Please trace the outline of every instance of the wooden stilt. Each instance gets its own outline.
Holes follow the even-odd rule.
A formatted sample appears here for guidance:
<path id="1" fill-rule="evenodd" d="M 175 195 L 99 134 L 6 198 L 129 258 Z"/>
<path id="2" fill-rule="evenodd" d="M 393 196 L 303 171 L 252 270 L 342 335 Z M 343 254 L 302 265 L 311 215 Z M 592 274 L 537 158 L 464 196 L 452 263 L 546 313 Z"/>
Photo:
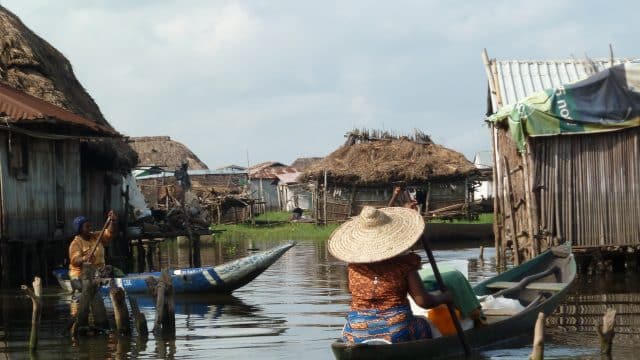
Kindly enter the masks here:
<path id="1" fill-rule="evenodd" d="M 138 333 L 138 337 L 145 339 L 148 337 L 148 331 L 147 322 L 144 314 L 140 310 L 136 298 L 128 295 L 129 302 L 131 306 L 131 311 L 133 316 L 136 329 L 137 333 Z"/>
<path id="2" fill-rule="evenodd" d="M 529 357 L 530 360 L 544 360 L 544 331 L 545 315 L 543 312 L 539 312 L 537 320 L 535 324 L 534 333 L 533 348 L 532 352 Z"/>
<path id="3" fill-rule="evenodd" d="M 170 277 L 167 270 L 164 270 L 160 278 L 158 279 L 151 277 L 147 278 L 146 281 L 151 293 L 155 300 L 156 310 L 156 314 L 153 331 L 157 335 L 175 335 L 175 318 L 174 303 L 173 288 Z"/>
<path id="4" fill-rule="evenodd" d="M 109 293 L 111 301 L 113 306 L 115 318 L 116 330 L 119 335 L 123 336 L 130 335 L 131 331 L 129 315 L 128 309 L 126 303 L 124 290 L 116 285 L 115 279 L 111 279 L 110 284 L 110 289 Z"/>
<path id="5" fill-rule="evenodd" d="M 38 338 L 38 330 L 40 322 L 41 316 L 41 302 L 42 286 L 40 277 L 35 277 L 33 283 L 32 282 L 33 289 L 31 289 L 26 285 L 22 285 L 21 288 L 32 301 L 32 315 L 30 335 L 29 345 L 29 349 L 32 353 L 37 350 Z"/>
<path id="6" fill-rule="evenodd" d="M 602 323 L 596 326 L 596 330 L 600 338 L 601 355 L 605 355 L 609 356 L 611 355 L 613 339 L 615 335 L 614 326 L 615 328 L 615 319 L 617 311 L 612 308 L 608 308 L 603 316 Z"/>
<path id="7" fill-rule="evenodd" d="M 72 335 L 75 337 L 79 335 L 85 335 L 89 330 L 89 316 L 93 299 L 95 297 L 97 289 L 97 285 L 94 280 L 95 267 L 88 263 L 83 264 L 81 278 L 82 289 L 75 322 L 72 328 Z"/>

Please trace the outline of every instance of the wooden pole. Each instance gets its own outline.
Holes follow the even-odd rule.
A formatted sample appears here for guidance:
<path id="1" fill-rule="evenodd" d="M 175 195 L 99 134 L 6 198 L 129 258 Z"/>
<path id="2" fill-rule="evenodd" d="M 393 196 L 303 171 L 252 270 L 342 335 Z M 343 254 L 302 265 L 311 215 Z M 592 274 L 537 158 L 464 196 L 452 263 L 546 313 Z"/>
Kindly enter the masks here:
<path id="1" fill-rule="evenodd" d="M 119 336 L 127 336 L 131 334 L 131 329 L 128 309 L 126 303 L 124 290 L 116 285 L 115 279 L 110 279 L 110 288 L 109 293 L 111 301 L 113 306 L 115 318 L 116 330 Z"/>
<path id="2" fill-rule="evenodd" d="M 526 216 L 530 242 L 531 240 L 531 248 L 533 255 L 532 257 L 539 254 L 539 246 L 538 241 L 536 236 L 537 230 L 534 223 L 534 214 L 533 197 L 531 192 L 531 188 L 529 167 L 529 163 L 527 154 L 529 145 L 525 144 L 525 149 L 521 156 L 523 164 L 523 178 L 524 188 L 526 203 Z"/>
<path id="3" fill-rule="evenodd" d="M 602 323 L 596 325 L 596 330 L 600 338 L 601 354 L 609 356 L 611 355 L 613 339 L 615 335 L 615 319 L 617 311 L 612 308 L 608 308 L 602 318 Z"/>
<path id="4" fill-rule="evenodd" d="M 539 312 L 536 323 L 535 324 L 534 333 L 533 348 L 532 352 L 529 357 L 530 360 L 544 360 L 544 331 L 545 315 L 543 312 Z"/>
<path id="5" fill-rule="evenodd" d="M 140 310 L 136 298 L 130 295 L 128 295 L 129 302 L 131 306 L 131 311 L 133 316 L 136 329 L 138 336 L 144 339 L 148 338 L 148 330 L 147 323 L 146 319 L 144 315 Z"/>
<path id="6" fill-rule="evenodd" d="M 513 244 L 514 254 L 514 263 L 517 267 L 520 263 L 520 252 L 518 239 L 518 235 L 516 226 L 515 213 L 513 210 L 513 191 L 510 176 L 510 169 L 507 157 L 505 155 L 504 160 L 505 182 L 505 192 L 504 207 L 507 212 L 506 216 L 509 217 L 510 224 L 511 228 L 511 236 Z"/>
<path id="7" fill-rule="evenodd" d="M 151 277 L 147 278 L 146 281 L 151 293 L 155 300 L 156 310 L 156 314 L 153 331 L 156 336 L 161 335 L 175 335 L 175 312 L 173 290 L 172 282 L 167 270 L 163 270 L 161 277 L 158 279 Z"/>
<path id="8" fill-rule="evenodd" d="M 422 234 L 421 239 L 422 243 L 437 282 L 439 287 L 442 292 L 446 292 L 446 286 L 444 282 L 440 273 L 434 257 L 428 240 L 426 234 Z M 455 312 L 453 304 L 447 303 L 448 310 L 457 332 L 460 341 L 466 355 L 469 356 L 471 353 L 471 349 L 466 339 L 458 318 Z"/>
<path id="9" fill-rule="evenodd" d="M 327 200 L 328 196 L 327 191 L 328 193 L 327 185 L 328 181 L 327 180 L 327 172 L 328 171 L 324 170 L 324 181 L 323 196 L 323 200 L 324 204 L 323 208 L 324 224 L 328 224 L 327 213 Z"/>
<path id="10" fill-rule="evenodd" d="M 497 132 L 495 125 L 491 125 L 492 154 L 493 166 L 492 170 L 493 188 L 493 201 L 494 207 L 493 211 L 494 217 L 493 225 L 494 239 L 494 243 L 497 260 L 497 266 L 499 267 L 506 262 L 503 258 L 503 253 L 501 250 L 503 246 L 504 216 L 503 218 L 504 212 L 501 208 L 500 200 L 502 192 L 502 188 L 501 184 L 502 176 L 499 165 L 499 160 Z"/>
<path id="11" fill-rule="evenodd" d="M 96 294 L 97 285 L 94 281 L 95 267 L 89 263 L 85 263 L 82 267 L 81 280 L 82 288 L 76 318 L 73 326 L 72 333 L 74 337 L 78 335 L 83 335 L 87 333 L 89 329 L 89 316 L 91 309 L 91 304 Z"/>
<path id="12" fill-rule="evenodd" d="M 41 314 L 41 302 L 42 286 L 40 277 L 35 277 L 32 285 L 33 289 L 31 289 L 26 285 L 22 285 L 21 288 L 25 293 L 32 301 L 32 315 L 30 335 L 29 345 L 29 349 L 32 353 L 36 351 L 38 342 L 38 329 L 40 324 Z"/>

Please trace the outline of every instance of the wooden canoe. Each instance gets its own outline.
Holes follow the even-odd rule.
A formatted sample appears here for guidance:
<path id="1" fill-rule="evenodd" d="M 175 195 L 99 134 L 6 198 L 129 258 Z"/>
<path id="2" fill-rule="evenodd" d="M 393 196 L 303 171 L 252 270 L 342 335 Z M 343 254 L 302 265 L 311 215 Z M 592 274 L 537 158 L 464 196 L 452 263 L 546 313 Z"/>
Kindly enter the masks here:
<path id="1" fill-rule="evenodd" d="M 522 343 L 523 339 L 530 340 L 539 311 L 549 316 L 564 298 L 576 275 L 576 264 L 569 245 L 565 245 L 549 250 L 530 260 L 501 274 L 477 284 L 473 289 L 478 296 L 489 295 L 505 288 L 512 287 L 525 277 L 544 272 L 557 267 L 557 272 L 537 280 L 526 287 L 515 296 L 526 309 L 514 314 L 494 312 L 487 314 L 488 325 L 466 330 L 465 335 L 471 347 L 476 352 Z M 463 349 L 456 335 L 443 337 L 392 344 L 351 344 L 338 340 L 332 344 L 332 351 L 337 359 L 438 359 L 465 355 Z"/>
<path id="2" fill-rule="evenodd" d="M 228 294 L 252 281 L 274 263 L 287 251 L 294 246 L 296 242 L 291 242 L 266 251 L 260 252 L 223 264 L 213 267 L 190 268 L 173 270 L 170 273 L 175 293 L 199 293 Z M 116 278 L 116 283 L 128 293 L 147 293 L 147 286 L 145 281 L 149 276 L 159 277 L 161 272 L 142 273 L 130 274 L 122 278 Z M 70 292 L 73 292 L 68 276 L 68 269 L 56 269 L 53 273 L 62 288 Z M 101 288 L 102 293 L 108 293 L 109 288 L 106 283 Z"/>

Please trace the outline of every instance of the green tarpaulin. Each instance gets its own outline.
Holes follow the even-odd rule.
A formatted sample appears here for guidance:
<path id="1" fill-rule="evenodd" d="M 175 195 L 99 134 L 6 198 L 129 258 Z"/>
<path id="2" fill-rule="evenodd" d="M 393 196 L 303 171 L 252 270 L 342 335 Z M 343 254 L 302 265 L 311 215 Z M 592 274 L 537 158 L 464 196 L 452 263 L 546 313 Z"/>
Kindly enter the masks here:
<path id="1" fill-rule="evenodd" d="M 548 136 L 567 134 L 579 134 L 604 132 L 640 126 L 640 63 L 628 63 L 615 66 L 595 74 L 585 80 L 536 93 L 514 104 L 503 107 L 496 113 L 488 118 L 489 122 L 498 123 L 507 121 L 513 137 L 521 151 L 524 149 L 525 137 Z"/>

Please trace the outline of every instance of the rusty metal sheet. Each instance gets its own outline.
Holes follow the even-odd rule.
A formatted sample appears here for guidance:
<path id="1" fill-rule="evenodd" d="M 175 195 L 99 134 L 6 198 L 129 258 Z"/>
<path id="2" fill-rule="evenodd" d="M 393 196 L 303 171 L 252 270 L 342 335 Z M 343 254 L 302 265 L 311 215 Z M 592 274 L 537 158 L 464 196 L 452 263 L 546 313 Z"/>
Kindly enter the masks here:
<path id="1" fill-rule="evenodd" d="M 0 114 L 8 117 L 8 121 L 14 123 L 39 122 L 58 123 L 70 125 L 91 131 L 96 135 L 117 136 L 121 135 L 112 128 L 73 113 L 23 92 L 17 90 L 4 84 L 0 84 Z"/>

